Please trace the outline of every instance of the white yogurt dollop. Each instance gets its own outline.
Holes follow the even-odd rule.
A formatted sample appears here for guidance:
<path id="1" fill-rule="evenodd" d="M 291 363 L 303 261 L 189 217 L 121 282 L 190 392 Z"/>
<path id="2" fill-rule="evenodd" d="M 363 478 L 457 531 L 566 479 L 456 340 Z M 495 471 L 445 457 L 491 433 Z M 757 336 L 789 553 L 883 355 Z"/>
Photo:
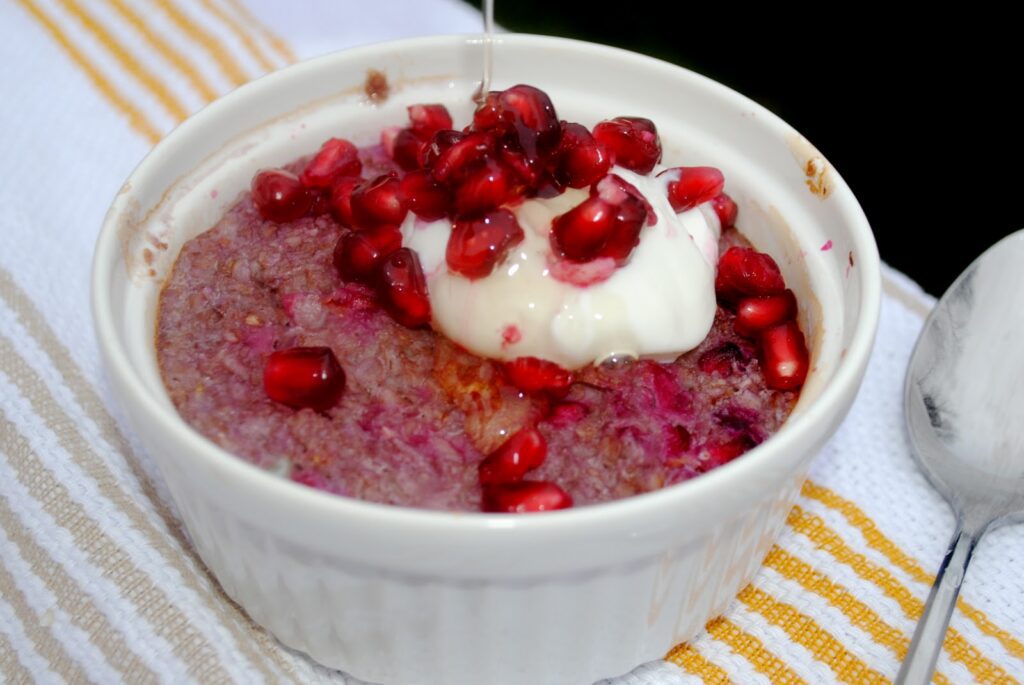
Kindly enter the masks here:
<path id="1" fill-rule="evenodd" d="M 449 270 L 444 257 L 451 224 L 446 220 L 424 223 L 410 214 L 403 226 L 404 245 L 417 251 L 426 276 L 435 329 L 479 356 L 503 360 L 529 355 L 552 361 L 567 369 L 575 369 L 613 357 L 673 357 L 697 346 L 710 331 L 716 308 L 714 277 L 718 257 L 719 219 L 708 203 L 677 215 L 667 200 L 666 183 L 671 179 L 642 176 L 617 167 L 611 171 L 636 187 L 648 200 L 658 216 L 656 224 L 642 228 L 640 241 L 625 266 L 616 269 L 607 280 L 583 287 L 554 278 L 551 267 L 555 262 L 549 239 L 552 219 L 579 204 L 588 195 L 586 190 L 569 190 L 554 199 L 529 200 L 512 209 L 526 236 L 488 276 L 473 281 Z"/>

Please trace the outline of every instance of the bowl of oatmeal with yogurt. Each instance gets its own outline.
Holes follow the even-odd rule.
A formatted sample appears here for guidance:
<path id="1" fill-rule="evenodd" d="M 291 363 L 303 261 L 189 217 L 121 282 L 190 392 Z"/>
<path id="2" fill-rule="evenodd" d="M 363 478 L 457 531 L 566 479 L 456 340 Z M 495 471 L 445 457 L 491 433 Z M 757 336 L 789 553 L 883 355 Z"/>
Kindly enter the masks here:
<path id="1" fill-rule="evenodd" d="M 697 633 L 749 579 L 778 532 L 810 458 L 835 429 L 855 396 L 875 331 L 880 279 L 871 231 L 848 187 L 811 145 L 774 116 L 732 91 L 678 67 L 602 46 L 532 36 L 502 36 L 495 47 L 495 89 L 474 102 L 481 45 L 464 37 L 424 39 L 350 50 L 293 67 L 239 89 L 190 119 L 156 148 L 131 177 L 107 217 L 94 267 L 94 304 L 101 348 L 130 421 L 157 462 L 202 557 L 231 596 L 282 641 L 361 678 L 391 682 L 569 682 L 620 673 Z"/>

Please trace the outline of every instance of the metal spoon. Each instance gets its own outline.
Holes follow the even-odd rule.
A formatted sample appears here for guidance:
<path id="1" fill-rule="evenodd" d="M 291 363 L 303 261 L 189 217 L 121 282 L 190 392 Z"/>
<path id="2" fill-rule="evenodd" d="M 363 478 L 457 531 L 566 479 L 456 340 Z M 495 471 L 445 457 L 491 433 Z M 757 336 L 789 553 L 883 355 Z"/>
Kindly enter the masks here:
<path id="1" fill-rule="evenodd" d="M 928 683 L 931 677 L 966 569 L 977 542 L 989 528 L 1024 519 L 1024 231 L 1017 231 L 990 248 L 969 266 L 946 292 L 929 317 L 918 340 L 909 365 L 905 385 L 905 416 L 918 464 L 933 485 L 945 497 L 956 514 L 957 525 L 896 682 L 901 683 Z"/>

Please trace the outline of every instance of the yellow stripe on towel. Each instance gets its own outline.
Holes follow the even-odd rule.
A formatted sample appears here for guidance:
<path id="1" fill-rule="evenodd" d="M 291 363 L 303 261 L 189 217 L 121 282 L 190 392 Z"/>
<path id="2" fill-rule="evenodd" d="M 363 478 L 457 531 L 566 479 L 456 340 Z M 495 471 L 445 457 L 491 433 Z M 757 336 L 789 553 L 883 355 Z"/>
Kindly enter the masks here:
<path id="1" fill-rule="evenodd" d="M 213 16 L 230 29 L 230 30 L 266 72 L 272 71 L 277 67 L 268 58 L 253 39 L 251 35 L 239 25 L 237 21 L 211 0 L 200 0 L 203 7 Z"/>
<path id="2" fill-rule="evenodd" d="M 730 647 L 733 652 L 744 657 L 756 671 L 764 675 L 775 685 L 803 685 L 807 682 L 790 669 L 788 665 L 768 650 L 758 638 L 744 631 L 723 616 L 708 623 L 706 628 L 711 637 Z"/>
<path id="3" fill-rule="evenodd" d="M 91 14 L 76 0 L 59 0 L 66 11 L 78 20 L 84 28 L 96 38 L 124 70 L 138 81 L 145 89 L 149 91 L 174 120 L 180 122 L 188 116 L 189 110 L 167 87 L 159 77 L 151 71 L 135 56 L 98 20 Z"/>
<path id="4" fill-rule="evenodd" d="M 863 579 L 875 585 L 898 604 L 909 618 L 917 621 L 923 612 L 924 603 L 916 597 L 886 569 L 873 563 L 864 556 L 850 548 L 840 536 L 829 528 L 821 518 L 807 513 L 799 506 L 795 506 L 789 516 L 787 523 L 792 529 L 808 538 L 817 546 L 830 554 L 838 561 L 848 566 Z M 943 646 L 953 660 L 962 662 L 979 682 L 1004 683 L 1015 682 L 1003 669 L 983 656 L 978 649 L 969 643 L 954 628 L 950 627 Z"/>
<path id="5" fill-rule="evenodd" d="M 105 76 L 69 38 L 53 20 L 41 10 L 34 0 L 16 0 L 50 35 L 69 57 L 85 74 L 103 98 L 126 117 L 132 129 L 154 144 L 162 138 L 162 134 L 143 112 L 132 104 Z"/>
<path id="6" fill-rule="evenodd" d="M 706 685 L 726 685 L 731 682 L 728 674 L 720 667 L 708 660 L 688 644 L 684 643 L 675 647 L 666 655 L 665 660 L 672 662 L 694 676 L 701 678 Z"/>
<path id="7" fill-rule="evenodd" d="M 855 504 L 823 486 L 807 481 L 803 487 L 802 495 L 819 502 L 843 515 L 849 523 L 861 532 L 869 546 L 882 554 L 897 567 L 921 583 L 932 584 L 934 577 L 926 572 L 912 557 L 904 552 L 880 531 L 874 521 Z M 974 623 L 982 633 L 997 639 L 1010 654 L 1019 659 L 1024 659 L 1024 645 L 1012 635 L 995 624 L 980 610 L 970 605 L 962 598 L 958 598 L 957 608 Z"/>
<path id="8" fill-rule="evenodd" d="M 184 53 L 179 51 L 157 32 L 153 31 L 142 16 L 125 0 L 107 0 L 122 18 L 137 31 L 140 36 L 160 55 L 188 80 L 193 89 L 202 97 L 205 102 L 210 102 L 218 97 L 218 93 Z"/>
<path id="9" fill-rule="evenodd" d="M 286 63 L 290 64 L 296 62 L 297 58 L 284 39 L 273 32 L 262 22 L 255 18 L 249 9 L 239 0 L 227 0 L 228 4 L 232 6 L 236 13 L 251 26 L 260 32 L 271 46 Z"/>
<path id="10" fill-rule="evenodd" d="M 223 73 L 234 86 L 242 85 L 250 80 L 250 76 L 246 74 L 241 65 L 220 42 L 216 37 L 180 10 L 178 6 L 170 0 L 152 0 L 161 9 L 176 27 L 192 40 L 203 48 L 213 59 Z"/>
<path id="11" fill-rule="evenodd" d="M 759 614 L 772 624 L 782 629 L 794 643 L 801 645 L 819 661 L 829 666 L 840 681 L 856 685 L 870 685 L 890 682 L 886 677 L 871 668 L 853 654 L 829 632 L 822 628 L 811 618 L 798 611 L 795 607 L 777 600 L 766 592 L 749 584 L 737 597 L 748 609 Z"/>

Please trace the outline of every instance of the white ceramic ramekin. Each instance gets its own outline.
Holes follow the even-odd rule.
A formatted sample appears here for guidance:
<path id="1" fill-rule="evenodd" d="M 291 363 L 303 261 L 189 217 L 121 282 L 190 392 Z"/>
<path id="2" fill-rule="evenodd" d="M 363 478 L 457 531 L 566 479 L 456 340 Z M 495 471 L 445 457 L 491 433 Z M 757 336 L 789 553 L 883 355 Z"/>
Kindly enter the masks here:
<path id="1" fill-rule="evenodd" d="M 93 305 L 99 341 L 116 394 L 143 443 L 158 463 L 199 552 L 230 595 L 286 644 L 364 679 L 390 683 L 556 683 L 584 683 L 626 671 L 696 634 L 749 581 L 780 529 L 809 461 L 843 419 L 860 384 L 874 336 L 880 300 L 880 267 L 870 227 L 848 187 L 812 146 L 773 114 L 715 82 L 669 64 L 603 46 L 543 37 L 505 35 L 495 45 L 495 88 L 525 81 L 549 92 L 562 118 L 587 124 L 616 115 L 642 115 L 657 122 L 669 165 L 718 165 L 740 207 L 740 227 L 760 249 L 773 253 L 802 303 L 801 319 L 813 351 L 813 369 L 796 411 L 779 433 L 746 455 L 693 481 L 613 503 L 546 514 L 518 516 L 442 513 L 376 505 L 323 494 L 272 475 L 231 456 L 181 421 L 160 382 L 154 351 L 155 301 L 181 243 L 213 224 L 247 186 L 256 168 L 281 164 L 315 150 L 324 139 L 338 134 L 364 144 L 373 141 L 383 125 L 403 123 L 406 104 L 443 100 L 464 123 L 481 64 L 481 43 L 468 37 L 429 38 L 363 47 L 300 64 L 243 87 L 192 117 L 159 144 L 130 177 L 106 217 L 94 260 Z M 392 93 L 384 104 L 370 104 L 361 87 L 370 68 L 386 73 Z"/>

